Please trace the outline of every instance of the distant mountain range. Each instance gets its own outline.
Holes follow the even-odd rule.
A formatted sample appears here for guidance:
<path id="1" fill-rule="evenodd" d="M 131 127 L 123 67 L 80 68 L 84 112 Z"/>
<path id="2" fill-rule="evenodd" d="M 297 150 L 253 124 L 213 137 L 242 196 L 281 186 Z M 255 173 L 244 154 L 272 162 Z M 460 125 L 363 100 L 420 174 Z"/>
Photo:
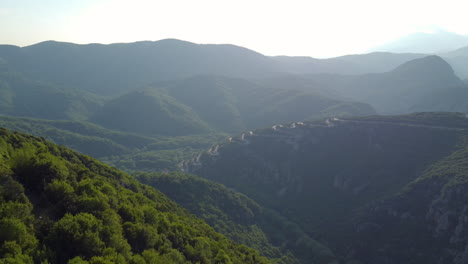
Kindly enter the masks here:
<path id="1" fill-rule="evenodd" d="M 435 32 L 429 33 L 420 32 L 411 34 L 397 39 L 379 46 L 372 48 L 369 52 L 374 52 L 378 51 L 383 52 L 408 53 L 422 53 L 431 54 L 448 52 L 457 49 L 468 46 L 468 36 L 461 35 L 443 30 L 436 30 Z"/>
<path id="2" fill-rule="evenodd" d="M 450 65 L 438 56 L 429 56 L 407 62 L 388 72 L 359 75 L 320 74 L 306 75 L 291 75 L 262 80 L 265 84 L 274 86 L 281 85 L 288 85 L 292 88 L 315 92 L 333 98 L 337 98 L 368 103 L 374 107 L 379 113 L 386 114 L 407 113 L 429 111 L 450 111 L 467 112 L 468 86 L 456 76 Z"/>
<path id="3" fill-rule="evenodd" d="M 224 102 L 231 124 L 225 124 L 221 131 L 252 127 L 252 123 L 261 125 L 290 120 L 293 116 L 279 117 L 263 123 L 256 120 L 241 120 L 243 106 L 235 106 L 235 101 L 244 101 L 243 96 L 231 94 L 240 92 L 240 86 L 253 88 L 259 86 L 284 90 L 289 90 L 294 87 L 323 97 L 319 100 L 355 101 L 369 103 L 381 113 L 406 113 L 416 111 L 465 111 L 463 102 L 459 102 L 465 90 L 456 88 L 461 85 L 447 65 L 433 58 L 412 63 L 413 72 L 403 73 L 412 69 L 396 68 L 407 62 L 425 57 L 422 53 L 395 54 L 391 53 L 375 53 L 345 56 L 329 59 L 315 59 L 307 57 L 268 57 L 248 49 L 232 45 L 201 45 L 173 39 L 161 41 L 103 45 L 97 44 L 82 45 L 49 41 L 22 48 L 11 46 L 0 46 L 1 67 L 26 80 L 40 81 L 42 86 L 61 87 L 60 93 L 67 93 L 60 102 L 68 102 L 66 106 L 57 106 L 54 102 L 47 104 L 66 118 L 91 118 L 108 126 L 125 130 L 125 122 L 107 120 L 103 122 L 99 115 L 106 116 L 105 111 L 113 111 L 110 103 L 100 110 L 103 100 L 98 99 L 100 94 L 112 99 L 114 106 L 138 99 L 159 98 L 148 103 L 155 109 L 145 108 L 143 103 L 127 108 L 140 107 L 139 114 L 146 110 L 169 114 L 187 125 L 185 134 L 208 131 L 213 122 L 205 119 L 213 118 L 197 112 L 195 102 L 180 102 L 175 94 L 178 87 L 185 86 L 184 93 L 191 92 L 197 96 L 194 86 L 201 92 L 209 92 L 206 97 L 201 96 L 196 104 L 206 106 L 206 102 L 216 94 L 228 100 Z M 441 55 L 455 66 L 455 73 L 463 77 L 466 57 L 463 49 Z M 227 88 L 214 82 L 204 84 L 193 77 L 198 75 L 224 78 L 243 79 L 244 83 L 231 81 Z M 28 103 L 30 110 L 22 115 L 44 118 L 49 118 L 48 114 L 41 114 L 48 109 L 31 110 L 34 104 Z M 3 87 L 3 107 L 8 107 L 12 92 Z M 159 89 L 157 93 L 148 91 L 147 86 L 170 85 L 171 89 Z M 160 129 L 131 127 L 147 133 L 166 133 Z M 149 96 L 138 97 L 134 89 L 145 90 Z M 304 111 L 297 118 L 309 118 L 318 112 L 308 113 Z M 280 115 L 284 110 L 271 109 L 271 114 Z M 265 101 L 270 107 L 284 103 Z M 170 107 L 180 114 L 171 114 Z M 438 103 L 430 98 L 440 98 Z M 220 123 L 213 127 L 220 130 Z M 133 99 L 128 98 L 133 90 Z M 262 108 L 262 103 L 253 102 Z M 116 95 L 125 96 L 117 100 Z M 186 96 L 185 100 L 195 100 Z M 424 72 L 432 68 L 433 72 Z M 406 98 L 401 101 L 398 96 Z M 138 120 L 129 116 L 134 122 Z M 421 67 L 421 73 L 416 72 Z M 131 113 L 127 112 L 121 118 Z M 445 67 L 441 72 L 436 71 Z M 150 117 L 157 118 L 157 114 Z"/>
<path id="4" fill-rule="evenodd" d="M 438 30 L 431 33 L 425 33 L 421 32 L 408 35 L 385 44 L 373 48 L 368 52 L 385 52 L 400 53 L 437 54 L 446 60 L 454 68 L 455 72 L 460 78 L 464 79 L 468 78 L 468 36 L 464 35 L 460 35 L 442 30 Z"/>
<path id="5" fill-rule="evenodd" d="M 468 79 L 468 47 L 464 47 L 450 52 L 442 53 L 441 55 L 445 60 L 451 64 L 454 69 L 456 74 L 461 78 L 466 79 L 464 80 Z"/>
<path id="6" fill-rule="evenodd" d="M 157 81 L 163 81 L 190 77 L 196 75 L 218 75 L 232 77 L 252 79 L 270 77 L 280 73 L 302 74 L 309 73 L 325 73 L 358 74 L 388 71 L 407 61 L 424 56 L 423 54 L 400 54 L 378 53 L 362 55 L 352 55 L 329 59 L 315 59 L 307 57 L 268 57 L 254 51 L 242 47 L 231 45 L 202 45 L 174 39 L 167 39 L 162 41 L 104 45 L 98 44 L 82 45 L 50 41 L 44 42 L 23 48 L 5 45 L 0 46 L 0 55 L 14 71 L 23 73 L 31 78 L 60 85 L 83 89 L 100 94 L 110 95 L 122 92 Z"/>

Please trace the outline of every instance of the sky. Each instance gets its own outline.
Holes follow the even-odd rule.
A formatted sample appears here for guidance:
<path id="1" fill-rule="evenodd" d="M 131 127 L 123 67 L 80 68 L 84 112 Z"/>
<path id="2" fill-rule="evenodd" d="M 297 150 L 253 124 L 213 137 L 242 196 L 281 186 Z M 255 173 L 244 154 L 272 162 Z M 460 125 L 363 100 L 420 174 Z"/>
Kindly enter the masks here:
<path id="1" fill-rule="evenodd" d="M 468 20 L 466 16 L 468 0 L 391 0 L 387 1 L 371 0 L 198 0 L 17 0 L 0 0 L 0 44 L 9 44 L 25 46 L 48 40 L 71 42 L 83 44 L 90 43 L 110 43 L 173 38 L 199 43 L 222 44 L 233 44 L 249 48 L 266 55 L 310 56 L 320 58 L 350 54 L 363 53 L 375 46 L 415 32 L 428 32 L 438 29 L 442 29 L 459 34 L 468 35 Z"/>

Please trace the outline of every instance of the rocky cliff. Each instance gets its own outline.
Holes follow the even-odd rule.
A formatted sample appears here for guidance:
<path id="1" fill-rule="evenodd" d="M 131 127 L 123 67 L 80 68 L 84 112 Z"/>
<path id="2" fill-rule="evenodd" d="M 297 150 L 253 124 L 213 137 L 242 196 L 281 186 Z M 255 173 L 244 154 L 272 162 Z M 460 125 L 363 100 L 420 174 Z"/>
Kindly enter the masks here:
<path id="1" fill-rule="evenodd" d="M 465 248 L 467 236 L 466 229 L 468 162 L 467 119 L 464 114 L 430 113 L 421 113 L 405 116 L 344 119 L 333 118 L 318 122 L 298 122 L 244 133 L 210 149 L 192 160 L 183 164 L 185 170 L 224 184 L 251 197 L 263 206 L 276 210 L 301 226 L 308 234 L 330 246 L 344 263 L 355 261 L 362 263 L 465 263 L 468 254 Z"/>

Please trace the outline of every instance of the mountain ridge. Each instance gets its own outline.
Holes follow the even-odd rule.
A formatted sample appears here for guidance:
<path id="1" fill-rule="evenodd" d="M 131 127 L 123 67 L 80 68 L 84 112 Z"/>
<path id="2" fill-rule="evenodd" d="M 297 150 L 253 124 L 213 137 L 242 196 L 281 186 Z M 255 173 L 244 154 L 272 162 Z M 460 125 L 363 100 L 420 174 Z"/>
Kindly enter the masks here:
<path id="1" fill-rule="evenodd" d="M 379 114 L 404 114 L 413 112 L 436 111 L 443 111 L 464 112 L 468 111 L 464 98 L 468 95 L 468 87 L 456 76 L 452 67 L 444 60 L 438 56 L 432 55 L 406 62 L 391 71 L 380 73 L 371 73 L 360 75 L 316 74 L 289 76 L 284 77 L 283 83 L 289 83 L 293 88 L 316 92 L 332 98 L 362 102 L 367 103 L 374 107 Z M 262 80 L 269 85 L 281 84 L 282 78 Z"/>
<path id="2" fill-rule="evenodd" d="M 0 46 L 0 56 L 9 62 L 16 71 L 22 72 L 31 77 L 56 84 L 69 86 L 103 94 L 120 93 L 152 82 L 189 77 L 194 75 L 211 74 L 250 79 L 270 77 L 280 73 L 293 73 L 297 74 L 306 73 L 329 72 L 362 74 L 368 72 L 374 72 L 387 71 L 406 61 L 422 56 L 418 54 L 376 54 L 349 56 L 327 59 L 306 58 L 319 64 L 315 65 L 296 63 L 297 58 L 291 57 L 268 57 L 247 48 L 228 44 L 196 44 L 191 42 L 171 39 L 157 41 L 145 41 L 130 43 L 102 44 L 81 44 L 65 43 L 54 41 L 43 42 L 25 47 Z M 119 78 L 113 82 L 109 77 L 111 73 L 116 74 Z M 376 63 L 374 58 L 378 55 L 383 63 Z M 130 70 L 125 72 L 123 66 L 127 65 Z M 185 60 L 183 64 L 180 60 L 182 56 Z M 39 68 L 39 63 L 47 65 Z M 79 79 L 86 75 L 86 80 Z M 346 67 L 351 65 L 360 67 Z M 98 70 L 102 75 L 97 75 Z M 55 75 L 59 71 L 59 76 Z"/>
<path id="3" fill-rule="evenodd" d="M 358 263 L 440 263 L 463 263 L 465 249 L 462 245 L 468 238 L 458 219 L 465 217 L 464 204 L 467 198 L 460 194 L 466 191 L 466 160 L 468 125 L 466 113 L 418 113 L 404 116 L 349 118 L 333 118 L 318 122 L 283 124 L 234 137 L 185 164 L 186 171 L 223 184 L 249 196 L 262 206 L 271 207 L 287 215 L 315 239 L 330 246 L 343 262 L 354 261 Z M 445 222 L 449 214 L 454 219 Z M 457 238 L 451 243 L 450 236 Z M 456 203 L 451 206 L 448 200 Z"/>

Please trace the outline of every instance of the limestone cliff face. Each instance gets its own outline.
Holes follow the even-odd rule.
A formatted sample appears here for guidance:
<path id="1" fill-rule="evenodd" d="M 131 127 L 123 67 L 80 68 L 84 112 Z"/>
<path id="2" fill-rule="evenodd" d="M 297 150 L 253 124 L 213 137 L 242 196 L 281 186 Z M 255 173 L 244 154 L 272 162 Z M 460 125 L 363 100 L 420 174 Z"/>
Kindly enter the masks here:
<path id="1" fill-rule="evenodd" d="M 467 145 L 464 138 L 468 133 L 465 127 L 465 115 L 448 116 L 427 114 L 424 118 L 419 116 L 365 119 L 327 119 L 322 122 L 306 123 L 299 122 L 245 133 L 237 137 L 231 138 L 191 161 L 184 163 L 184 170 L 224 184 L 251 197 L 263 206 L 272 208 L 296 222 L 313 237 L 330 245 L 342 258 L 343 262 L 356 261 L 363 263 L 466 263 L 468 256 L 468 202 L 468 153 L 464 152 Z"/>
<path id="2" fill-rule="evenodd" d="M 447 263 L 455 263 L 457 264 L 468 263 L 468 184 L 464 184 L 453 188 L 450 188 L 444 192 L 437 195 L 435 199 L 432 201 L 426 216 L 427 220 L 432 220 L 433 230 L 434 238 L 441 239 L 447 243 L 445 250 L 447 253 L 445 257 Z"/>
<path id="3" fill-rule="evenodd" d="M 393 197 L 368 206 L 365 216 L 360 221 L 378 228 L 372 229 L 362 229 L 358 230 L 359 235 L 370 239 L 360 241 L 356 254 L 370 263 L 376 259 L 386 258 L 387 263 L 401 263 L 411 259 L 416 263 L 468 263 L 468 184 L 466 180 L 468 175 L 467 156 L 466 148 L 462 148 L 428 168 L 419 178 L 409 185 L 400 193 Z M 405 254 L 398 254 L 394 252 L 405 252 Z"/>

